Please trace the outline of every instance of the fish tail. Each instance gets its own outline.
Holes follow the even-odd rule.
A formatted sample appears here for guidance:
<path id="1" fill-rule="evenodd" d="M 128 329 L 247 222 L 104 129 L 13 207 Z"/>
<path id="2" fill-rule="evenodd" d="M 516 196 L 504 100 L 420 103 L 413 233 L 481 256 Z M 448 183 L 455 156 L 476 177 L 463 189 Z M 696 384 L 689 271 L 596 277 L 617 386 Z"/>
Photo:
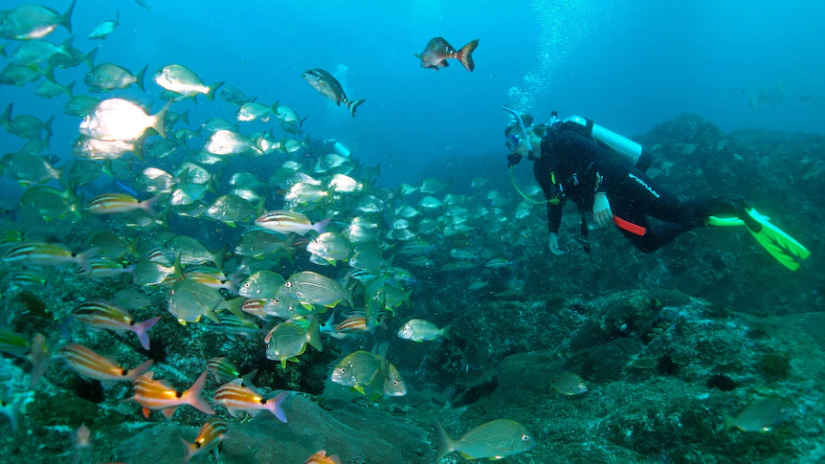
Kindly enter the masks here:
<path id="1" fill-rule="evenodd" d="M 71 52 L 73 40 L 74 36 L 71 36 L 63 42 L 59 47 L 57 52 L 68 56 L 71 57 Z"/>
<path id="2" fill-rule="evenodd" d="M 127 379 L 133 382 L 139 377 L 148 371 L 152 367 L 154 360 L 149 360 L 129 371 L 128 374 Z"/>
<path id="3" fill-rule="evenodd" d="M 472 54 L 477 47 L 479 43 L 479 39 L 476 39 L 467 44 L 459 50 L 456 54 L 455 58 L 459 60 L 466 69 L 471 72 L 474 70 L 474 62 L 472 58 Z"/>
<path id="4" fill-rule="evenodd" d="M 10 405 L 10 407 L 7 411 L 7 416 L 10 422 L 11 427 L 13 432 L 18 429 L 19 422 L 19 418 L 24 400 L 22 396 L 15 399 Z"/>
<path id="5" fill-rule="evenodd" d="M 169 100 L 159 112 L 153 116 L 154 120 L 152 126 L 158 133 L 161 137 L 166 138 L 165 125 L 165 116 L 169 108 L 174 100 Z M 143 71 L 145 72 L 146 67 Z"/>
<path id="6" fill-rule="evenodd" d="M 250 386 L 253 385 L 253 381 L 256 376 L 258 372 L 258 369 L 255 369 L 247 374 L 242 376 L 242 384 L 246 386 Z"/>
<path id="7" fill-rule="evenodd" d="M 73 88 L 75 84 L 75 82 L 72 82 L 70 83 L 64 87 L 64 92 L 71 98 L 69 99 L 73 98 Z"/>
<path id="8" fill-rule="evenodd" d="M 323 347 L 320 336 L 320 324 L 316 315 L 311 322 L 307 330 L 307 340 L 310 345 L 319 351 L 323 351 Z"/>
<path id="9" fill-rule="evenodd" d="M 206 94 L 207 99 L 211 102 L 214 101 L 215 94 L 216 90 L 220 88 L 225 82 L 226 81 L 220 81 L 208 86 L 208 91 Z"/>
<path id="10" fill-rule="evenodd" d="M 274 398 L 267 400 L 267 409 L 281 421 L 286 424 L 287 419 L 281 405 L 285 399 L 287 395 L 286 390 L 278 395 Z"/>
<path id="11" fill-rule="evenodd" d="M 187 464 L 196 453 L 199 448 L 193 444 L 188 442 L 181 437 L 180 439 L 184 447 L 185 453 L 183 464 Z"/>
<path id="12" fill-rule="evenodd" d="M 727 414 L 723 414 L 724 420 L 724 426 L 723 433 L 727 433 L 734 425 L 735 419 Z"/>
<path id="13" fill-rule="evenodd" d="M 363 100 L 347 101 L 345 104 L 348 109 L 353 117 L 355 117 L 356 110 L 358 106 L 359 106 L 365 102 L 365 100 L 361 99 Z"/>
<path id="14" fill-rule="evenodd" d="M 162 193 L 140 203 L 140 207 L 144 210 L 153 218 L 157 217 L 157 212 L 153 209 L 153 205 L 160 199 L 163 194 Z"/>
<path id="15" fill-rule="evenodd" d="M 91 258 L 97 255 L 100 248 L 96 247 L 90 249 L 83 253 L 78 254 L 76 257 L 77 262 L 80 264 L 86 273 L 91 274 L 92 270 L 89 262 Z"/>
<path id="16" fill-rule="evenodd" d="M 455 451 L 455 446 L 453 441 L 438 421 L 436 421 L 437 430 L 438 438 L 438 442 L 436 462 L 439 462 L 443 457 L 452 452 Z"/>
<path id="17" fill-rule="evenodd" d="M 160 319 L 160 317 L 156 317 L 142 322 L 135 325 L 133 329 L 134 333 L 136 334 L 141 345 L 147 352 L 150 348 L 150 341 L 148 331 L 152 329 L 157 323 Z"/>
<path id="18" fill-rule="evenodd" d="M 190 388 L 183 393 L 182 400 L 187 404 L 209 415 L 213 415 L 215 412 L 211 406 L 201 395 L 203 389 L 208 375 L 208 371 L 204 371 Z"/>
<path id="19" fill-rule="evenodd" d="M 69 33 L 72 33 L 71 18 L 76 2 L 76 0 L 73 0 L 69 7 L 67 11 L 62 15 L 60 24 L 66 27 Z"/>
<path id="20" fill-rule="evenodd" d="M 222 269 L 223 267 L 224 260 L 227 250 L 228 245 L 225 245 L 220 249 L 215 252 L 213 256 L 213 260 L 215 265 L 218 269 Z"/>
<path id="21" fill-rule="evenodd" d="M 95 61 L 97 50 L 98 52 L 99 47 L 96 47 L 91 51 L 84 56 L 84 62 L 88 65 L 90 69 L 93 69 L 95 65 Z"/>
<path id="22" fill-rule="evenodd" d="M 442 329 L 441 332 L 441 336 L 447 340 L 451 340 L 450 334 L 449 334 L 452 327 L 452 323 Z"/>
<path id="23" fill-rule="evenodd" d="M 136 83 L 140 89 L 144 91 L 145 93 L 144 79 L 146 71 L 147 71 L 148 65 L 145 65 L 143 69 L 135 76 L 136 78 Z"/>
<path id="24" fill-rule="evenodd" d="M 314 230 L 318 233 L 320 234 L 324 233 L 325 229 L 325 228 L 329 223 L 331 221 L 331 217 L 326 219 L 318 222 L 313 225 L 312 228 Z"/>
<path id="25" fill-rule="evenodd" d="M 12 103 L 9 103 L 3 113 L 0 117 L 0 125 L 8 130 L 10 126 L 10 122 L 12 109 Z"/>

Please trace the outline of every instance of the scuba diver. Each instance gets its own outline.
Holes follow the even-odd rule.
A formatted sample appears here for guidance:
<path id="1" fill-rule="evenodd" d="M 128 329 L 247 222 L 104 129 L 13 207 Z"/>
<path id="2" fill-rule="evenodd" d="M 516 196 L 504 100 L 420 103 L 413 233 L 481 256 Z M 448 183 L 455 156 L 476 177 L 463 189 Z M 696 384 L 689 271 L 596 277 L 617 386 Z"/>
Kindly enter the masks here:
<path id="1" fill-rule="evenodd" d="M 576 204 L 581 215 L 580 238 L 589 254 L 588 231 L 585 213 L 591 210 L 596 226 L 603 227 L 612 221 L 633 244 L 644 253 L 654 252 L 687 231 L 707 224 L 717 226 L 746 226 L 754 236 L 780 263 L 792 270 L 799 268 L 799 262 L 811 255 L 807 249 L 773 225 L 741 199 L 703 199 L 684 201 L 664 189 L 645 174 L 653 157 L 638 144 L 576 115 L 561 121 L 553 111 L 549 124 L 533 125 L 533 117 L 505 108 L 516 120 L 505 128 L 506 145 L 509 151 L 508 164 L 512 181 L 512 169 L 524 156 L 534 162 L 534 175 L 544 194 L 545 202 L 537 202 L 524 195 L 513 182 L 518 192 L 528 201 L 547 204 L 548 246 L 553 255 L 561 255 L 558 233 L 564 204 L 569 200 Z M 648 224 L 649 216 L 664 222 L 655 226 Z"/>

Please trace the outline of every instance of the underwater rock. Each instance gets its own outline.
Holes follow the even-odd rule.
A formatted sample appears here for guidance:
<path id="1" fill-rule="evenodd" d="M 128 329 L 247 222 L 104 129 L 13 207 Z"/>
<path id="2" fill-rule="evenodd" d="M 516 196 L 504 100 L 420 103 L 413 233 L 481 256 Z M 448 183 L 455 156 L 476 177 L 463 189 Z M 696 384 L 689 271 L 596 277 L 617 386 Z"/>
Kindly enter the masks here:
<path id="1" fill-rule="evenodd" d="M 289 422 L 285 424 L 268 415 L 261 415 L 248 422 L 228 421 L 229 431 L 222 443 L 222 462 L 228 464 L 255 463 L 299 463 L 321 449 L 339 456 L 343 463 L 410 464 L 431 462 L 433 453 L 430 444 L 425 441 L 426 432 L 386 413 L 370 409 L 365 409 L 340 400 L 323 401 L 323 407 L 300 395 L 293 395 L 284 402 L 284 411 Z M 123 442 L 115 450 L 116 458 L 132 464 L 156 464 L 162 462 L 183 462 L 184 452 L 179 437 L 190 440 L 196 436 L 198 428 L 164 424 L 142 432 Z"/>

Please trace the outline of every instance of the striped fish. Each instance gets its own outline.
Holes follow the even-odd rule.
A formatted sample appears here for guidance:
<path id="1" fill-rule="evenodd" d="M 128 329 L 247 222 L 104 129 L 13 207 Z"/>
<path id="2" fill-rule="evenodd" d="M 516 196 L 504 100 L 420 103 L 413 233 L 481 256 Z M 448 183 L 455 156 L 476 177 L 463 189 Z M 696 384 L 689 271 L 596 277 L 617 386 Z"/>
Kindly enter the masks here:
<path id="1" fill-rule="evenodd" d="M 38 333 L 33 338 L 31 344 L 31 351 L 28 356 L 29 361 L 32 363 L 32 368 L 30 374 L 30 388 L 34 389 L 39 380 L 49 365 L 51 356 L 45 337 L 42 334 Z"/>
<path id="2" fill-rule="evenodd" d="M 105 214 L 127 213 L 139 209 L 146 211 L 150 216 L 154 217 L 157 215 L 152 206 L 161 196 L 156 196 L 148 200 L 140 201 L 129 194 L 121 193 L 105 193 L 94 198 L 86 205 L 85 209 L 91 213 L 100 215 Z"/>
<path id="3" fill-rule="evenodd" d="M 238 379 L 242 379 L 246 385 L 251 384 L 258 370 L 256 369 L 247 374 L 242 376 L 236 366 L 226 357 L 216 357 L 209 360 L 207 366 L 208 371 L 214 375 L 216 382 L 222 383 L 232 381 Z"/>
<path id="4" fill-rule="evenodd" d="M 267 299 L 246 299 L 241 306 L 241 310 L 246 313 L 253 315 L 265 321 L 271 319 L 265 310 Z"/>
<path id="5" fill-rule="evenodd" d="M 198 282 L 217 290 L 224 289 L 234 294 L 236 292 L 240 278 L 240 274 L 234 274 L 230 276 L 226 276 L 222 271 L 216 268 L 206 267 L 198 267 L 196 268 L 187 268 L 184 274 L 185 278 Z"/>
<path id="6" fill-rule="evenodd" d="M 367 327 L 366 321 L 366 317 L 349 317 L 336 326 L 335 331 L 339 333 L 350 333 L 370 331 L 370 332 L 374 331 L 375 327 L 371 328 Z"/>
<path id="7" fill-rule="evenodd" d="M 59 356 L 82 378 L 86 380 L 99 380 L 104 389 L 109 389 L 121 381 L 134 381 L 146 372 L 154 364 L 152 359 L 131 370 L 128 370 L 115 363 L 112 359 L 100 355 L 85 346 L 74 344 L 69 344 L 60 349 Z"/>
<path id="8" fill-rule="evenodd" d="M 535 444 L 534 438 L 524 426 L 512 420 L 500 419 L 482 425 L 468 432 L 456 440 L 451 439 L 441 425 L 437 422 L 438 436 L 438 449 L 436 462 L 440 461 L 443 457 L 452 452 L 457 451 L 466 459 L 470 460 L 484 458 L 488 458 L 492 460 L 497 460 L 532 449 Z"/>
<path id="9" fill-rule="evenodd" d="M 12 275 L 11 282 L 23 288 L 34 288 L 46 286 L 47 279 L 37 272 L 29 271 L 22 271 Z"/>
<path id="10" fill-rule="evenodd" d="M 241 336 L 248 339 L 260 333 L 261 333 L 261 328 L 254 322 L 238 316 L 232 313 L 225 311 L 217 314 L 223 333 L 231 340 L 236 340 L 238 336 Z"/>
<path id="11" fill-rule="evenodd" d="M 276 210 L 264 214 L 255 221 L 255 225 L 276 232 L 286 235 L 291 233 L 295 233 L 302 236 L 311 231 L 315 231 L 319 234 L 323 232 L 330 219 L 326 219 L 314 224 L 304 215 L 300 213 L 286 210 Z"/>
<path id="12" fill-rule="evenodd" d="M 183 462 L 186 464 L 194 457 L 208 453 L 209 451 L 213 451 L 217 461 L 219 454 L 218 446 L 224 437 L 228 432 L 228 426 L 226 422 L 216 418 L 211 418 L 199 430 L 197 437 L 193 443 L 188 442 L 182 438 L 181 439 L 185 449 L 186 455 Z"/>
<path id="13" fill-rule="evenodd" d="M 83 267 L 87 272 L 91 272 L 91 268 L 89 263 L 90 259 L 96 255 L 97 249 L 93 248 L 83 253 L 78 254 L 73 252 L 61 244 L 56 243 L 34 242 L 23 242 L 9 248 L 6 255 L 2 259 L 5 263 L 34 266 L 59 266 L 74 263 Z"/>
<path id="14" fill-rule="evenodd" d="M 121 336 L 127 331 L 134 332 L 143 348 L 149 351 L 150 345 L 148 331 L 152 329 L 160 319 L 160 317 L 152 318 L 137 324 L 126 309 L 101 299 L 93 299 L 80 304 L 73 310 L 72 317 L 93 329 L 105 329 L 110 330 Z"/>
<path id="15" fill-rule="evenodd" d="M 362 394 L 366 394 L 365 386 L 369 385 L 375 380 L 380 377 L 380 359 L 371 352 L 360 350 L 352 353 L 348 355 L 337 364 L 333 370 L 331 377 L 332 382 L 349 387 Z"/>
<path id="16" fill-rule="evenodd" d="M 319 351 L 323 351 L 323 346 L 320 338 L 319 323 L 317 318 L 313 318 L 306 330 L 300 326 L 292 322 L 285 322 L 278 325 L 271 330 L 264 340 L 267 346 L 266 357 L 272 360 L 280 361 L 283 369 L 285 369 L 287 361 L 298 362 L 298 357 L 305 352 L 307 343 Z"/>
<path id="17" fill-rule="evenodd" d="M 254 416 L 264 410 L 269 411 L 285 424 L 287 420 L 283 410 L 281 404 L 287 396 L 287 392 L 282 392 L 274 398 L 264 399 L 260 393 L 254 389 L 243 385 L 243 379 L 237 379 L 229 383 L 222 385 L 216 392 L 213 400 L 225 406 L 232 417 L 236 416 L 238 411 L 245 411 L 250 415 Z"/>
<path id="18" fill-rule="evenodd" d="M 19 357 L 23 357 L 31 351 L 31 346 L 28 340 L 23 335 L 6 328 L 0 326 L 0 352 L 10 354 Z"/>
<path id="19" fill-rule="evenodd" d="M 108 278 L 115 278 L 123 274 L 133 274 L 135 269 L 135 264 L 125 264 L 107 259 L 97 258 L 93 258 L 89 260 L 90 273 L 84 268 L 78 268 L 75 275 L 79 277 L 97 280 Z"/>
<path id="20" fill-rule="evenodd" d="M 142 406 L 143 415 L 148 418 L 152 410 L 160 410 L 167 418 L 172 417 L 178 406 L 189 405 L 211 416 L 215 413 L 212 407 L 200 396 L 204 387 L 208 372 L 204 371 L 191 387 L 182 393 L 177 392 L 166 380 L 153 380 L 154 372 L 147 372 L 134 381 L 134 397 L 122 401 L 125 402 L 134 401 Z"/>

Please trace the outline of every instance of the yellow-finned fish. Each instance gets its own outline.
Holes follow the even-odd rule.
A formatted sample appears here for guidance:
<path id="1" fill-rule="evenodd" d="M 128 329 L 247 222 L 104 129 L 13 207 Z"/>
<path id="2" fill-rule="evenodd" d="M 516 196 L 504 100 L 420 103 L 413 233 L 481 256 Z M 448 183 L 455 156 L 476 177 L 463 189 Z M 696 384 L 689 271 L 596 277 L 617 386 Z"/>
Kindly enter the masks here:
<path id="1" fill-rule="evenodd" d="M 341 464 L 341 462 L 337 455 L 333 455 L 327 456 L 326 451 L 322 450 L 308 457 L 304 464 Z"/>
<path id="2" fill-rule="evenodd" d="M 448 454 L 457 451 L 466 459 L 471 460 L 483 458 L 494 460 L 500 459 L 530 450 L 535 446 L 534 438 L 524 426 L 512 420 L 500 419 L 482 425 L 466 433 L 460 439 L 452 440 L 441 425 L 437 422 L 438 436 L 438 449 L 436 463 Z"/>
<path id="3" fill-rule="evenodd" d="M 282 368 L 286 368 L 287 361 L 298 362 L 298 357 L 305 352 L 307 343 L 319 351 L 323 351 L 323 346 L 321 343 L 318 318 L 316 317 L 311 321 L 309 326 L 306 330 L 292 322 L 285 322 L 278 325 L 270 331 L 263 341 L 267 344 L 266 357 L 272 360 L 280 361 Z"/>
<path id="4" fill-rule="evenodd" d="M 109 389 L 121 381 L 134 381 L 152 366 L 154 360 L 148 360 L 134 369 L 128 370 L 117 364 L 109 358 L 98 354 L 84 346 L 76 344 L 69 344 L 60 349 L 59 354 L 76 373 L 86 380 L 91 379 L 100 381 L 104 389 Z"/>
<path id="5" fill-rule="evenodd" d="M 440 337 L 450 340 L 449 332 L 452 325 L 440 328 L 431 322 L 421 319 L 413 319 L 406 322 L 398 331 L 397 336 L 400 338 L 417 342 L 429 341 L 434 340 Z"/>

